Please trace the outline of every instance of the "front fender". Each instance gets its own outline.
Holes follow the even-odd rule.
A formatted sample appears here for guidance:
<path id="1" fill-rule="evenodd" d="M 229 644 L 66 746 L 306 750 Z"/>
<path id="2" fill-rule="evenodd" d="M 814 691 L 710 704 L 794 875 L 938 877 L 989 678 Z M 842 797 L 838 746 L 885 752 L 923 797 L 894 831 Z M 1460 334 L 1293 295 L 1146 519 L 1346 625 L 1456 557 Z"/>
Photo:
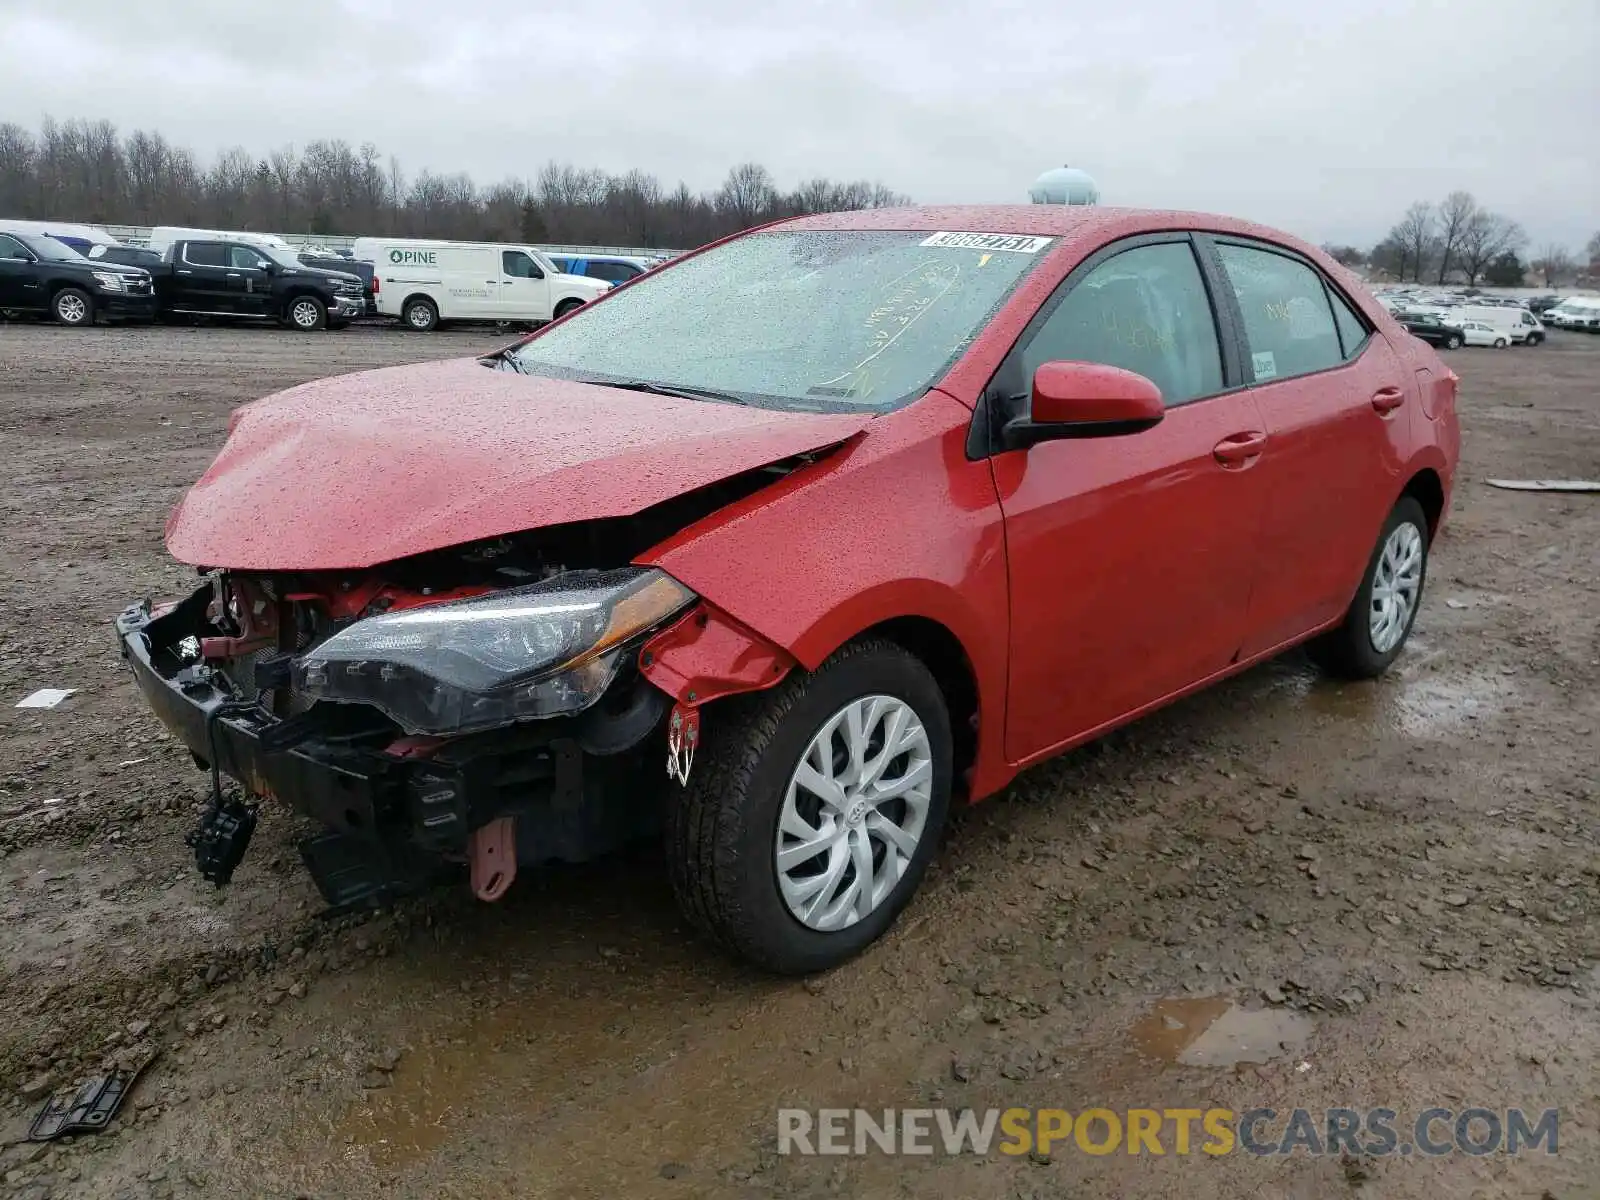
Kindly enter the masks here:
<path id="1" fill-rule="evenodd" d="M 845 642 L 887 621 L 912 617 L 938 623 L 959 642 L 971 670 L 979 704 L 978 754 L 970 784 L 974 797 L 995 790 L 1011 777 L 1002 755 L 1009 638 L 1009 601 L 1003 524 L 989 464 L 967 461 L 964 447 L 971 413 L 955 399 L 934 391 L 913 406 L 876 418 L 853 446 L 698 522 L 636 560 L 665 570 L 725 614 L 789 654 L 799 666 L 814 670 Z"/>

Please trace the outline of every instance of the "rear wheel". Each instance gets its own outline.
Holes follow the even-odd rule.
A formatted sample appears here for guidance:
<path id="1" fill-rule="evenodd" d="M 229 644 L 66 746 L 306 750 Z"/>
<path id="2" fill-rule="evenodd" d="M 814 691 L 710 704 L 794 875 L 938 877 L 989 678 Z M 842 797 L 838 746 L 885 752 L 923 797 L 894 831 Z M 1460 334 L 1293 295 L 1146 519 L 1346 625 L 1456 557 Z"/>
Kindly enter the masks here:
<path id="1" fill-rule="evenodd" d="M 61 324 L 69 326 L 83 326 L 92 324 L 94 319 L 94 308 L 92 298 L 85 292 L 79 289 L 70 287 L 61 289 L 52 299 L 51 309 L 54 319 Z"/>
<path id="2" fill-rule="evenodd" d="M 1462 337 L 1458 334 L 1451 334 L 1445 340 L 1444 344 L 1447 349 L 1454 350 L 1460 348 L 1462 344 Z"/>
<path id="3" fill-rule="evenodd" d="M 433 331 L 439 324 L 439 314 L 436 305 L 427 297 L 418 297 L 407 301 L 402 312 L 402 320 L 406 328 L 420 332 Z"/>
<path id="4" fill-rule="evenodd" d="M 685 916 L 729 952 L 762 968 L 789 975 L 824 970 L 856 955 L 885 932 L 914 892 L 939 842 L 948 807 L 952 772 L 952 747 L 947 708 L 936 682 L 921 661 L 891 642 L 874 640 L 847 645 L 813 673 L 794 676 L 771 692 L 728 702 L 708 711 L 688 789 L 668 807 L 667 850 L 674 891 Z"/>
<path id="5" fill-rule="evenodd" d="M 300 296 L 291 300 L 286 311 L 287 322 L 291 328 L 303 332 L 311 332 L 323 329 L 327 321 L 325 305 L 314 296 Z"/>
<path id="6" fill-rule="evenodd" d="M 1425 582 L 1430 528 L 1420 503 L 1410 495 L 1402 497 L 1387 519 L 1367 567 L 1366 575 L 1340 626 L 1308 644 L 1309 655 L 1329 673 L 1346 678 L 1372 678 L 1386 670 L 1404 646 L 1420 606 Z"/>

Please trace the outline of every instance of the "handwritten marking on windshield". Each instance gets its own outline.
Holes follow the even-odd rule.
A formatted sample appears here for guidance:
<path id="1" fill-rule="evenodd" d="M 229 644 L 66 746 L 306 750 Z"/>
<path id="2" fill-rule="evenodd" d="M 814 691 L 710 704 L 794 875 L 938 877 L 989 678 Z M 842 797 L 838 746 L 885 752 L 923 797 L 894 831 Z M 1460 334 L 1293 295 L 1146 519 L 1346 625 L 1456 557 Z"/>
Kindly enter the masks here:
<path id="1" fill-rule="evenodd" d="M 939 300 L 951 291 L 961 275 L 961 265 L 927 260 L 888 282 L 885 289 L 894 288 L 867 316 L 865 324 L 870 334 L 870 353 L 853 367 L 817 386 L 829 387 L 863 371 L 898 340 L 901 335 Z M 860 397 L 871 395 L 872 383 L 859 381 L 852 389 Z"/>

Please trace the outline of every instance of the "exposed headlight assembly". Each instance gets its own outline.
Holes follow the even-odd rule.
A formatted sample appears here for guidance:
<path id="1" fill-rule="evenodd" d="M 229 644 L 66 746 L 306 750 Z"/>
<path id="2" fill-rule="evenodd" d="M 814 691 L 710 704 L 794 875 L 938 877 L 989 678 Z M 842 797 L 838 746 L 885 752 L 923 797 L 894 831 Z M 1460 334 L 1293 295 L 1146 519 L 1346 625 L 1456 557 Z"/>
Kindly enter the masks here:
<path id="1" fill-rule="evenodd" d="M 362 619 L 322 642 L 294 665 L 294 681 L 306 696 L 320 700 L 371 704 L 413 734 L 453 734 L 493 728 L 517 721 L 577 712 L 596 702 L 619 672 L 627 643 L 685 609 L 697 597 L 659 569 L 633 569 L 564 575 L 534 585 Z"/>

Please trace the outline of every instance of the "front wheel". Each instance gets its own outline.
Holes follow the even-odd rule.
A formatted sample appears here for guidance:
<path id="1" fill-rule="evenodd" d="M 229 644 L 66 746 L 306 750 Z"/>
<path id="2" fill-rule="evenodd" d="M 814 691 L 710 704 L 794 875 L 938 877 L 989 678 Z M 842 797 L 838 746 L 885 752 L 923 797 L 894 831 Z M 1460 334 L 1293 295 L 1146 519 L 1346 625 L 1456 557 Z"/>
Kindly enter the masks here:
<path id="1" fill-rule="evenodd" d="M 1508 344 L 1507 340 L 1503 338 L 1496 338 L 1493 343 L 1493 348 L 1499 349 L 1503 349 L 1507 348 Z"/>
<path id="2" fill-rule="evenodd" d="M 553 315 L 554 319 L 559 319 L 578 308 L 582 307 L 582 301 L 572 298 L 568 298 L 556 306 Z"/>
<path id="3" fill-rule="evenodd" d="M 1530 333 L 1525 340 L 1525 344 L 1529 346 L 1536 346 L 1541 344 L 1544 339 L 1544 335 L 1539 333 Z"/>
<path id="4" fill-rule="evenodd" d="M 1414 623 L 1423 595 L 1429 546 L 1429 525 L 1420 503 L 1410 495 L 1402 497 L 1388 516 L 1368 565 L 1365 577 L 1340 626 L 1308 644 L 1309 655 L 1329 673 L 1346 678 L 1373 678 L 1385 671 L 1401 651 Z"/>
<path id="5" fill-rule="evenodd" d="M 859 953 L 885 932 L 911 897 L 937 847 L 948 808 L 953 770 L 948 711 L 937 683 L 921 661 L 892 642 L 871 640 L 850 644 L 812 673 L 796 675 L 771 692 L 725 702 L 707 712 L 688 789 L 668 807 L 667 852 L 674 890 L 683 915 L 732 954 L 778 974 L 799 974 L 828 969 Z"/>
<path id="6" fill-rule="evenodd" d="M 1447 337 L 1444 344 L 1447 349 L 1454 350 L 1460 348 L 1462 344 L 1462 337 L 1456 333 Z"/>
<path id="7" fill-rule="evenodd" d="M 312 296 L 301 296 L 290 301 L 286 314 L 290 327 L 300 332 L 313 332 L 321 329 L 327 324 L 326 309 L 320 300 Z"/>
<path id="8" fill-rule="evenodd" d="M 69 326 L 84 326 L 92 324 L 94 319 L 93 301 L 87 293 L 77 288 L 64 288 L 53 297 L 51 305 L 52 314 L 58 323 Z"/>

